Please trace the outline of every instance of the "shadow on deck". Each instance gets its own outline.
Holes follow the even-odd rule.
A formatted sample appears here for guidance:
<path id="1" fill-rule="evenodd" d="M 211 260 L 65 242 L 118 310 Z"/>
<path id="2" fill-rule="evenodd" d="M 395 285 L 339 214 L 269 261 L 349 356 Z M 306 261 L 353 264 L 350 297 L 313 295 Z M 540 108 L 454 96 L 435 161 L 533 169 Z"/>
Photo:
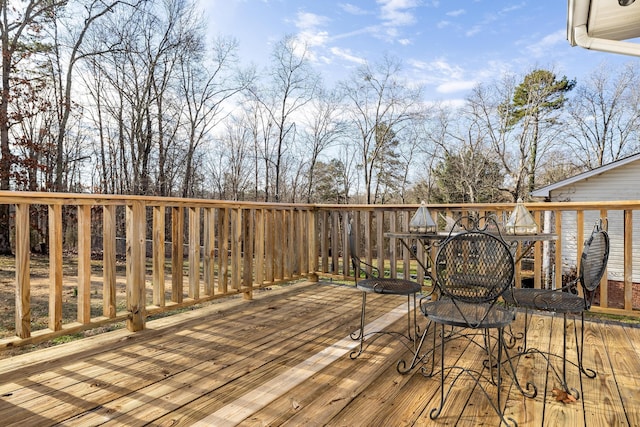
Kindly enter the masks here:
<path id="1" fill-rule="evenodd" d="M 379 336 L 356 361 L 348 356 L 357 343 L 348 338 L 359 322 L 360 293 L 351 286 L 303 283 L 256 293 L 253 301 L 234 299 L 147 323 L 148 329 L 134 334 L 120 330 L 0 361 L 0 425 L 165 425 L 248 426 L 279 425 L 384 426 L 407 425 L 500 425 L 499 419 L 481 394 L 473 391 L 473 382 L 459 381 L 441 415 L 435 422 L 428 414 L 438 403 L 439 379 L 424 377 L 419 370 L 403 376 L 395 371 L 398 360 L 409 357 L 409 351 L 388 335 Z M 568 378 L 583 397 L 575 403 L 558 402 L 552 394 L 554 379 L 541 357 L 524 358 L 519 361 L 518 377 L 534 380 L 540 391 L 535 399 L 524 399 L 506 379 L 502 385 L 509 397 L 502 403 L 506 414 L 522 426 L 556 425 L 587 426 L 615 425 L 640 427 L 640 328 L 589 321 L 585 362 L 599 373 L 595 379 L 581 379 L 575 371 Z M 369 320 L 391 320 L 388 329 L 401 331 L 407 326 L 403 314 L 406 298 L 373 295 L 367 302 Z M 562 319 L 551 316 L 532 316 L 529 341 L 540 348 L 560 351 Z M 482 356 L 477 347 L 459 339 L 448 346 L 447 359 L 457 358 L 457 364 L 477 363 Z M 520 329 L 523 316 L 518 316 L 513 328 Z"/>

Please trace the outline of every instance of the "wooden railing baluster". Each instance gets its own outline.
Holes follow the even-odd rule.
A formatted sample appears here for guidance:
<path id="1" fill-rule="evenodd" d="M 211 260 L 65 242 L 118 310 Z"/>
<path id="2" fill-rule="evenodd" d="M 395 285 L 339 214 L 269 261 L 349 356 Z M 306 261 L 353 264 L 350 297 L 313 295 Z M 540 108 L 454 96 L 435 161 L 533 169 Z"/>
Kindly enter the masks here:
<path id="1" fill-rule="evenodd" d="M 91 315 L 91 303 L 90 299 L 91 295 L 91 205 L 80 205 L 78 208 L 78 255 L 77 288 L 77 319 L 79 323 L 86 324 L 90 323 Z"/>
<path id="2" fill-rule="evenodd" d="M 63 281 L 63 258 L 62 254 L 63 250 L 62 237 L 62 205 L 49 205 L 49 279 L 50 283 L 49 304 L 49 328 L 53 331 L 58 331 L 62 329 L 62 303 Z"/>

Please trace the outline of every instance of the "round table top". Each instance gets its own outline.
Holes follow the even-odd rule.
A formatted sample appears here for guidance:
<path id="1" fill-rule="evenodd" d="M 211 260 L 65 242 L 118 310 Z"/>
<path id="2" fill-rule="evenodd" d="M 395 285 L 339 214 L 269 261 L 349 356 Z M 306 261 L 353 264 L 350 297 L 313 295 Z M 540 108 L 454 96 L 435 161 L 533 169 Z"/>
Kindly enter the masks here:
<path id="1" fill-rule="evenodd" d="M 428 232 L 424 233 L 420 232 L 389 232 L 385 233 L 385 237 L 390 238 L 410 238 L 429 239 L 434 240 L 447 238 L 450 234 L 453 235 L 457 232 L 439 231 L 435 232 Z M 558 239 L 558 235 L 554 233 L 519 234 L 513 234 L 501 233 L 500 235 L 504 240 L 513 241 L 533 241 L 556 240 Z"/>
<path id="2" fill-rule="evenodd" d="M 373 292 L 383 294 L 406 295 L 415 294 L 421 290 L 421 285 L 416 282 L 404 279 L 394 278 L 371 278 L 360 280 L 356 283 L 356 287 L 361 290 L 367 292 Z"/>

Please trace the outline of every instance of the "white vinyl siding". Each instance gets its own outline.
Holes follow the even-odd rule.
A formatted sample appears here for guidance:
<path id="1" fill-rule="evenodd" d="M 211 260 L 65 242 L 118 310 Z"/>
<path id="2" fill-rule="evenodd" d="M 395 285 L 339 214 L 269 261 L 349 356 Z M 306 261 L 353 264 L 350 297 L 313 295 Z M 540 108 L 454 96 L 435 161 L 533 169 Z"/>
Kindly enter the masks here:
<path id="1" fill-rule="evenodd" d="M 572 201 L 576 202 L 634 200 L 640 200 L 640 160 L 622 166 L 551 191 L 550 195 L 552 201 Z M 608 227 L 611 243 L 611 249 L 608 267 L 608 278 L 611 280 L 624 281 L 623 256 L 623 240 L 624 232 L 623 211 L 611 209 L 608 213 Z M 576 257 L 578 244 L 582 245 L 583 242 L 576 242 L 576 212 L 563 212 L 562 231 L 563 238 L 562 249 L 564 269 L 568 269 L 577 264 Z M 633 220 L 633 260 L 637 259 L 640 252 L 640 215 L 636 214 Z M 600 211 L 585 211 L 584 232 L 585 240 L 589 235 L 595 222 L 599 217 Z M 633 262 L 633 282 L 640 282 L 640 263 Z"/>

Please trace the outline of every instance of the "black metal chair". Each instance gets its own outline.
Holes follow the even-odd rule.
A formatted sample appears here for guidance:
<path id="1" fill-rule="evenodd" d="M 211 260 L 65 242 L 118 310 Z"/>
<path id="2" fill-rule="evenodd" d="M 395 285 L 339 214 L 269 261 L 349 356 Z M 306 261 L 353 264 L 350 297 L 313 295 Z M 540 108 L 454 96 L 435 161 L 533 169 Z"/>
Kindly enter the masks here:
<path id="1" fill-rule="evenodd" d="M 515 288 L 510 292 L 505 293 L 504 298 L 507 303 L 525 309 L 525 319 L 523 339 L 523 345 L 520 349 L 519 355 L 536 353 L 542 354 L 549 362 L 549 356 L 562 357 L 562 373 L 559 375 L 553 364 L 549 364 L 559 380 L 565 392 L 572 394 L 575 398 L 579 398 L 579 392 L 574 388 L 569 388 L 566 378 L 566 364 L 570 363 L 578 368 L 580 372 L 589 378 L 595 378 L 596 374 L 592 369 L 586 369 L 583 364 L 584 346 L 584 313 L 589 310 L 596 294 L 607 265 L 610 247 L 610 240 L 607 232 L 603 227 L 603 221 L 597 221 L 591 234 L 584 244 L 577 278 L 561 288 L 556 290 L 545 289 Z M 564 322 L 563 335 L 563 351 L 561 356 L 534 348 L 527 348 L 527 338 L 529 318 L 529 310 L 537 310 L 549 312 L 562 313 Z M 580 314 L 581 318 L 579 338 L 575 320 L 573 326 L 576 343 L 577 364 L 567 360 L 566 354 L 567 332 L 567 314 Z M 578 284 L 582 292 L 578 293 Z"/>
<path id="2" fill-rule="evenodd" d="M 526 383 L 526 391 L 520 386 L 508 352 L 503 330 L 513 322 L 515 314 L 513 307 L 506 307 L 498 300 L 512 285 L 515 267 L 514 258 L 509 245 L 496 232 L 487 230 L 491 224 L 491 230 L 497 229 L 494 219 L 487 217 L 478 219 L 462 218 L 457 223 L 463 230 L 451 233 L 440 245 L 435 262 L 437 292 L 440 298 L 435 301 L 425 301 L 421 303 L 421 310 L 426 317 L 440 327 L 440 404 L 429 413 L 433 420 L 440 415 L 446 400 L 457 379 L 466 374 L 472 378 L 505 424 L 515 423 L 514 419 L 504 417 L 501 390 L 503 362 L 507 363 L 514 382 L 521 393 L 528 397 L 536 397 L 537 389 L 533 383 Z M 473 344 L 481 346 L 488 357 L 478 369 L 461 366 L 445 366 L 445 343 L 462 337 L 470 339 Z M 495 385 L 497 389 L 497 398 L 495 403 L 485 384 Z M 445 391 L 445 378 L 450 371 L 451 382 Z M 454 331 L 445 331 L 445 326 L 455 327 Z M 429 373 L 424 375 L 431 376 L 438 374 L 432 369 Z M 490 331 L 497 331 L 493 339 Z"/>
<path id="3" fill-rule="evenodd" d="M 419 333 L 419 329 L 417 325 L 416 304 L 416 294 L 421 291 L 421 284 L 412 280 L 397 278 L 385 278 L 379 268 L 363 261 L 358 254 L 358 246 L 350 222 L 348 228 L 348 243 L 350 256 L 356 280 L 356 288 L 362 291 L 362 298 L 360 324 L 360 328 L 351 334 L 351 339 L 360 341 L 359 347 L 350 354 L 351 359 L 357 358 L 365 350 L 365 338 L 374 335 L 389 334 L 404 338 L 415 345 L 416 339 Z M 368 293 L 374 293 L 388 295 L 400 295 L 407 296 L 407 335 L 392 331 L 374 331 L 365 333 L 366 302 Z M 360 274 L 365 276 L 361 281 Z M 413 308 L 410 302 L 413 298 Z"/>

